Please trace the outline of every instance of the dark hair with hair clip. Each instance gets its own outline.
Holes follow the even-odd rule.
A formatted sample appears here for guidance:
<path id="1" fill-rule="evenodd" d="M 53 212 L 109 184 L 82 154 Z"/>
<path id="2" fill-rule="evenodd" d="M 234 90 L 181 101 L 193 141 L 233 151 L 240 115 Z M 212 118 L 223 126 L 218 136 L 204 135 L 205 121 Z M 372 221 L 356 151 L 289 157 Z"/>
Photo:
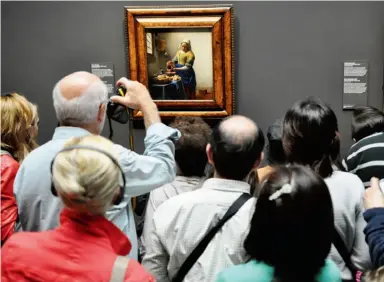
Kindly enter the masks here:
<path id="1" fill-rule="evenodd" d="M 262 184 L 251 222 L 250 231 L 244 242 L 244 248 L 252 259 L 268 264 L 274 268 L 274 281 L 283 282 L 290 282 L 295 281 L 302 282 L 315 281 L 315 277 L 322 267 L 331 249 L 334 219 L 331 196 L 324 180 L 310 169 L 303 166 L 294 165 L 289 167 L 277 167 Z"/>

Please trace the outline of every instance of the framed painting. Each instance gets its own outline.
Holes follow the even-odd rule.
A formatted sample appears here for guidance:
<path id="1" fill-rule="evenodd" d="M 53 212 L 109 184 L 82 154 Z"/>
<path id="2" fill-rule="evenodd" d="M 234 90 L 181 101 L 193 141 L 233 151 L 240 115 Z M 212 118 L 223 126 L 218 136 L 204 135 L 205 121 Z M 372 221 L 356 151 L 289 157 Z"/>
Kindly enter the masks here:
<path id="1" fill-rule="evenodd" d="M 161 117 L 170 118 L 181 115 L 186 116 L 200 116 L 204 118 L 222 118 L 233 114 L 235 105 L 234 84 L 234 17 L 232 5 L 211 5 L 209 6 L 177 6 L 155 7 L 125 7 L 128 74 L 130 79 L 139 81 L 147 87 L 159 109 Z M 135 119 L 142 119 L 142 113 L 137 110 L 134 115 Z"/>

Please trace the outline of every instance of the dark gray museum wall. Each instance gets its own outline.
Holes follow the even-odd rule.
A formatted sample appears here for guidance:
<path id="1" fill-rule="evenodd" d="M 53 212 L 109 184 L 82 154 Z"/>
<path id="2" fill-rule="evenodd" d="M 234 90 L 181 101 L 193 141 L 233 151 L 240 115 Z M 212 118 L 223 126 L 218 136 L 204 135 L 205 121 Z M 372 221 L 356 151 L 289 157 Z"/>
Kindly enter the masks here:
<path id="1" fill-rule="evenodd" d="M 379 107 L 383 106 L 384 14 L 384 2 L 234 2 L 235 14 L 235 57 L 237 113 L 249 116 L 265 129 L 277 118 L 281 117 L 289 106 L 296 100 L 309 96 L 316 96 L 331 104 L 338 117 L 340 130 L 343 138 L 342 146 L 344 151 L 350 144 L 350 121 L 351 113 L 342 111 L 343 60 L 368 60 L 370 64 L 368 105 Z M 38 104 L 40 111 L 40 143 L 48 141 L 51 137 L 56 124 L 56 119 L 52 104 L 51 92 L 55 83 L 64 76 L 77 70 L 89 70 L 91 62 L 114 62 L 116 77 L 126 76 L 125 35 L 123 6 L 128 5 L 148 5 L 175 4 L 175 2 L 162 3 L 158 2 L 17 2 L 1 2 L 1 67 L 1 83 L 2 91 L 18 91 L 24 94 L 32 101 Z M 128 146 L 128 132 L 125 125 L 115 125 L 115 142 Z M 143 152 L 144 130 L 135 130 L 136 151 Z M 104 134 L 108 131 L 107 125 Z"/>

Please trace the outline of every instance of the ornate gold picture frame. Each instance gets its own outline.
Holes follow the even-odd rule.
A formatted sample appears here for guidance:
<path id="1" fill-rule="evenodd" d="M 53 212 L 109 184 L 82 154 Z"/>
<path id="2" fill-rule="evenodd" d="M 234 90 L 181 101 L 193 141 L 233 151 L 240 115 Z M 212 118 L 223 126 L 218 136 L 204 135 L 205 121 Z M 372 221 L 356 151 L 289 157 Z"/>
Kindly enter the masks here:
<path id="1" fill-rule="evenodd" d="M 128 71 L 128 77 L 133 80 L 137 80 L 147 86 L 159 109 L 161 117 L 171 118 L 180 115 L 189 116 L 198 116 L 210 118 L 223 118 L 234 113 L 235 100 L 234 93 L 234 17 L 232 5 L 211 6 L 182 6 L 152 7 L 125 7 Z M 142 112 L 135 111 L 134 118 L 142 118 Z"/>

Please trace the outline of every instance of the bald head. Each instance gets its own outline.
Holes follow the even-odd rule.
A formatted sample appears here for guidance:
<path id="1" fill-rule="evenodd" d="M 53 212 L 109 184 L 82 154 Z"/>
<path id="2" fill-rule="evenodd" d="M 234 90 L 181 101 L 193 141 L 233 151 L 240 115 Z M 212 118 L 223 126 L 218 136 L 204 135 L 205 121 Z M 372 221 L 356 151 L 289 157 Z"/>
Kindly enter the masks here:
<path id="1" fill-rule="evenodd" d="M 103 82 L 95 75 L 84 71 L 80 71 L 68 75 L 63 78 L 58 82 L 58 86 L 61 94 L 66 100 L 70 100 L 78 97 L 87 92 L 87 89 L 96 82 L 101 83 Z"/>
<path id="2" fill-rule="evenodd" d="M 59 81 L 55 86 L 53 90 L 53 101 L 57 117 L 61 125 L 82 127 L 90 131 L 95 134 L 99 134 L 104 124 L 105 112 L 105 107 L 108 97 L 108 90 L 106 85 L 96 76 L 88 72 L 80 71 L 66 76 Z"/>
<path id="3" fill-rule="evenodd" d="M 253 121 L 246 117 L 242 116 L 233 116 L 226 119 L 213 131 L 211 143 L 210 142 L 213 165 L 217 174 L 224 178 L 236 180 L 243 180 L 260 160 L 264 145 L 265 142 L 263 133 Z"/>
<path id="4" fill-rule="evenodd" d="M 256 135 L 258 128 L 256 124 L 250 119 L 244 116 L 236 115 L 228 118 L 223 121 L 220 125 L 220 130 L 227 138 L 232 140 L 233 143 L 240 144 L 244 143 L 244 140 L 253 139 Z"/>

